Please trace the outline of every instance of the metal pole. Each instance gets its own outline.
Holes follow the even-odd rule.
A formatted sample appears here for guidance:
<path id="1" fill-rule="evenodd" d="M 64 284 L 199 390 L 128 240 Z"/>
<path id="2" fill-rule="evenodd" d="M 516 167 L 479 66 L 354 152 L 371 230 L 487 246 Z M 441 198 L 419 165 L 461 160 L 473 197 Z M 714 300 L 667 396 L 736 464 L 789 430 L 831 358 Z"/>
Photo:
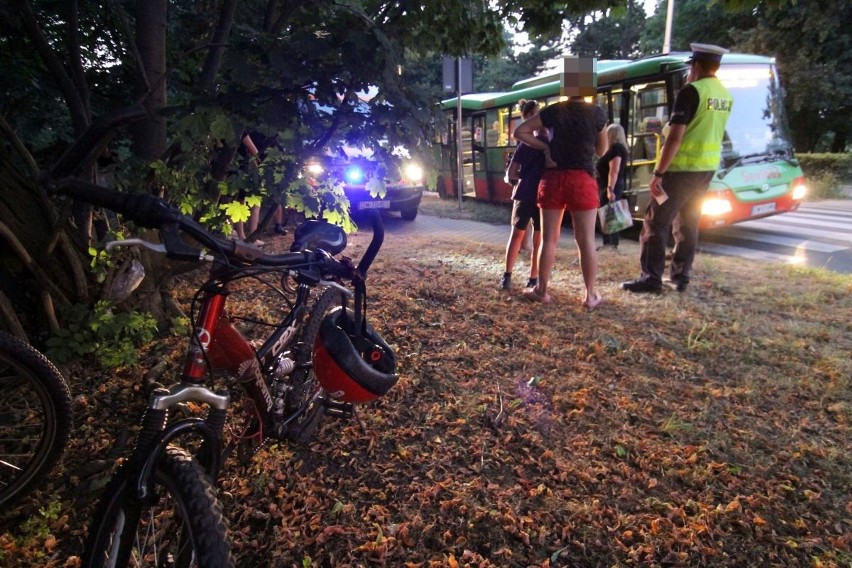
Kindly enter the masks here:
<path id="1" fill-rule="evenodd" d="M 461 83 L 461 56 L 457 60 L 456 78 L 457 92 L 457 115 L 456 136 L 457 158 L 457 176 L 458 174 L 457 189 L 458 206 L 460 210 L 462 206 L 462 195 L 464 187 L 463 170 L 462 128 L 463 126 L 462 116 Z"/>
<path id="2" fill-rule="evenodd" d="M 663 54 L 668 54 L 671 50 L 671 37 L 673 17 L 674 8 L 674 4 L 675 0 L 667 0 L 667 12 L 665 33 L 663 49 Z"/>

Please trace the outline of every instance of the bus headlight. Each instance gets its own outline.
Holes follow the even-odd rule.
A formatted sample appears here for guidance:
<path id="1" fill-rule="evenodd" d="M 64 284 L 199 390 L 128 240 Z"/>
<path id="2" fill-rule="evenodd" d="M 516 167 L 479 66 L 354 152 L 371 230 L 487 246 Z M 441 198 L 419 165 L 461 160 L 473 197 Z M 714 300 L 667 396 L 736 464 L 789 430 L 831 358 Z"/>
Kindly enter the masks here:
<path id="1" fill-rule="evenodd" d="M 704 199 L 701 212 L 703 216 L 720 216 L 732 212 L 732 205 L 728 199 L 716 197 L 709 197 Z"/>
<path id="2" fill-rule="evenodd" d="M 412 182 L 418 183 L 423 180 L 423 170 L 421 166 L 415 163 L 410 163 L 405 166 L 404 171 L 406 178 Z"/>
<path id="3" fill-rule="evenodd" d="M 792 200 L 800 200 L 804 199 L 807 193 L 807 186 L 805 185 L 804 178 L 796 178 L 793 183 Z"/>

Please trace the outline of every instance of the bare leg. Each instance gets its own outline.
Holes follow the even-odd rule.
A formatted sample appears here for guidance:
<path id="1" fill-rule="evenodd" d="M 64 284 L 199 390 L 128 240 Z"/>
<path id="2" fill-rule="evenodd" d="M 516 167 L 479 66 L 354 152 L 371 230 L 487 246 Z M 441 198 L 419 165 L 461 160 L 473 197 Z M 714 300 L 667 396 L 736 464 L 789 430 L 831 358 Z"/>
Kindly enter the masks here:
<path id="1" fill-rule="evenodd" d="M 542 239 L 541 231 L 533 231 L 533 247 L 531 255 L 530 274 L 530 279 L 537 279 L 539 274 L 539 257 Z"/>
<path id="2" fill-rule="evenodd" d="M 244 222 L 240 221 L 235 223 L 234 221 L 233 226 L 238 239 L 245 241 L 246 237 L 244 225 Z"/>
<path id="3" fill-rule="evenodd" d="M 248 220 L 247 227 L 249 234 L 254 233 L 257 229 L 259 224 L 260 214 L 260 206 L 253 206 L 250 211 L 250 215 Z"/>
<path id="4" fill-rule="evenodd" d="M 511 273 L 519 253 L 520 248 L 525 236 L 526 231 L 512 227 L 510 238 L 507 244 L 505 262 L 505 273 Z"/>
<path id="5" fill-rule="evenodd" d="M 597 213 L 595 209 L 571 212 L 575 242 L 576 242 L 585 288 L 585 294 L 583 302 L 587 307 L 593 308 L 599 304 L 601 298 L 595 288 L 597 268 L 597 262 L 595 242 L 595 225 Z"/>
<path id="6" fill-rule="evenodd" d="M 536 293 L 541 297 L 546 297 L 547 290 L 553 267 L 555 263 L 556 251 L 561 230 L 561 225 L 564 213 L 564 209 L 541 209 L 542 222 L 541 241 L 538 264 L 539 272 L 539 280 L 536 289 Z"/>

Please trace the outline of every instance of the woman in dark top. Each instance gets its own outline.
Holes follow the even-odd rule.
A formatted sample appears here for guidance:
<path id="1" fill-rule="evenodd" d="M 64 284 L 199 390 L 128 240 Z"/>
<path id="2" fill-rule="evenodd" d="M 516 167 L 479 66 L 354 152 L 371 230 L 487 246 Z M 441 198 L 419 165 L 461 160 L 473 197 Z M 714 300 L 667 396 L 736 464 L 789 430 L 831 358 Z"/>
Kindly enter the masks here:
<path id="1" fill-rule="evenodd" d="M 566 210 L 570 212 L 585 290 L 583 305 L 592 310 L 603 300 L 596 289 L 597 260 L 595 246 L 595 227 L 599 202 L 598 189 L 595 179 L 594 156 L 603 154 L 606 147 L 605 127 L 607 120 L 606 114 L 601 107 L 586 102 L 582 96 L 571 96 L 568 100 L 549 105 L 538 114 L 518 125 L 515 131 L 515 138 L 545 153 L 545 169 L 538 188 L 538 204 L 542 211 L 542 241 L 539 259 L 539 277 L 537 286 L 525 290 L 524 296 L 531 300 L 546 303 L 552 300 L 548 287 L 555 261 L 563 217 Z M 549 144 L 536 139 L 533 132 L 543 128 L 553 130 Z"/>
<path id="2" fill-rule="evenodd" d="M 616 201 L 622 198 L 625 187 L 625 172 L 628 156 L 625 133 L 623 127 L 619 124 L 612 124 L 607 127 L 606 132 L 608 147 L 604 155 L 599 158 L 596 164 L 598 188 L 602 205 Z M 619 233 L 603 234 L 603 246 L 609 245 L 617 249 L 619 242 Z"/>
<path id="3" fill-rule="evenodd" d="M 512 230 L 506 249 L 505 264 L 505 271 L 500 284 L 502 290 L 510 287 L 512 271 L 531 219 L 533 223 L 533 244 L 530 265 L 530 274 L 526 287 L 536 286 L 538 279 L 538 256 L 541 239 L 540 213 L 537 204 L 537 190 L 544 166 L 544 153 L 521 142 L 514 152 L 506 173 L 507 182 L 513 185 Z M 523 121 L 539 113 L 539 104 L 535 101 L 520 100 L 519 104 Z M 535 134 L 542 141 L 547 142 L 546 132 L 542 129 Z"/>

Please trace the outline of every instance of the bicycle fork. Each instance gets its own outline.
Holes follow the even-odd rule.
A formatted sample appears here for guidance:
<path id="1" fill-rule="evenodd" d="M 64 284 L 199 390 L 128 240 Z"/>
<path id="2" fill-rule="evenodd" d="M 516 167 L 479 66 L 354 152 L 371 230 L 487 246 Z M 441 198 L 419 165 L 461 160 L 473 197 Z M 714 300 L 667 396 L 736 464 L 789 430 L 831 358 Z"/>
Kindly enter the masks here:
<path id="1" fill-rule="evenodd" d="M 167 447 L 174 439 L 189 435 L 201 438 L 202 443 L 195 457 L 212 480 L 216 480 L 222 464 L 222 434 L 230 399 L 228 393 L 215 393 L 206 387 L 185 383 L 180 383 L 168 389 L 162 388 L 155 389 L 150 397 L 148 406 L 142 418 L 142 428 L 128 465 L 134 473 L 134 494 L 143 503 L 153 498 L 154 478 L 157 466 Z M 169 410 L 179 404 L 189 402 L 208 405 L 209 410 L 206 418 L 187 418 L 168 424 Z"/>

